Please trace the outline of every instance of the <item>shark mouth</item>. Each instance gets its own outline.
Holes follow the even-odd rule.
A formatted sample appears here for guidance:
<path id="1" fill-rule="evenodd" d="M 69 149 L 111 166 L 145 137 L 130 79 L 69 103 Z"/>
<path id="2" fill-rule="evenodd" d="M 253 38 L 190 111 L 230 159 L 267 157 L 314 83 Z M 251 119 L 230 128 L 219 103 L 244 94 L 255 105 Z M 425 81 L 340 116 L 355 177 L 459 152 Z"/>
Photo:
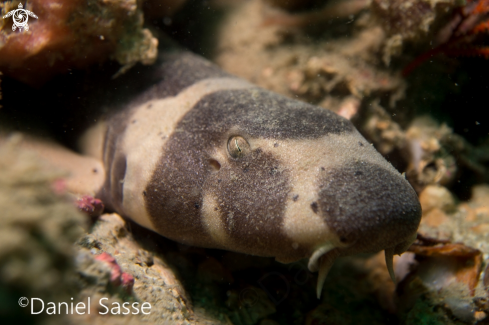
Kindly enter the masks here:
<path id="1" fill-rule="evenodd" d="M 331 243 L 327 243 L 314 251 L 309 260 L 308 267 L 311 272 L 315 272 L 318 271 L 318 279 L 316 292 L 317 294 L 317 298 L 320 299 L 325 280 L 329 271 L 333 265 L 335 261 L 341 254 L 340 248 Z M 395 254 L 399 255 L 406 251 L 409 248 L 416 238 L 416 232 L 414 235 L 405 241 L 393 247 L 387 248 L 384 250 L 387 269 L 393 282 L 396 283 L 396 280 L 393 265 L 393 258 Z"/>

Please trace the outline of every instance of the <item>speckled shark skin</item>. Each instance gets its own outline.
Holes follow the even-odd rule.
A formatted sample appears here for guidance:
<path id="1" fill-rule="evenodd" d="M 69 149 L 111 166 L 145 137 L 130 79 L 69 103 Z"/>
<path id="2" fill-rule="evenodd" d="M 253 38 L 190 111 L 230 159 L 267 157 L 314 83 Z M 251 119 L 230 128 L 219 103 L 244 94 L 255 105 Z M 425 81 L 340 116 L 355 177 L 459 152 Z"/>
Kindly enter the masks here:
<path id="1" fill-rule="evenodd" d="M 203 59 L 188 53 L 165 54 L 147 76 L 156 81 L 133 101 L 85 138 L 85 145 L 92 156 L 98 156 L 105 168 L 105 182 L 98 195 L 113 210 L 166 237 L 185 244 L 272 257 L 286 263 L 309 257 L 310 271 L 319 271 L 318 298 L 328 270 L 338 256 L 385 250 L 388 268 L 392 275 L 392 255 L 404 252 L 414 240 L 421 216 L 421 208 L 416 194 L 405 178 L 364 139 L 349 121 L 329 111 L 267 91 L 226 73 Z"/>

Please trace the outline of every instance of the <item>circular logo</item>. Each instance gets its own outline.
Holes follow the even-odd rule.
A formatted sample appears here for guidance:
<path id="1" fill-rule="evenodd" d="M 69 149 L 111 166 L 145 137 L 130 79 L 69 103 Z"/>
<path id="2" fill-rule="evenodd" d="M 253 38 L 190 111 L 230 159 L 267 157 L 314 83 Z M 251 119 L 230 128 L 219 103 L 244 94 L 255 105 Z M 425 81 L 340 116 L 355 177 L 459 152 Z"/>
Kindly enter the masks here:
<path id="1" fill-rule="evenodd" d="M 24 26 L 26 25 L 28 20 L 28 16 L 26 12 L 20 10 L 16 10 L 16 12 L 13 16 L 13 19 L 17 26 Z"/>
<path id="2" fill-rule="evenodd" d="M 25 297 L 21 297 L 20 299 L 19 297 L 18 304 L 22 307 L 26 307 L 29 303 L 29 299 Z"/>

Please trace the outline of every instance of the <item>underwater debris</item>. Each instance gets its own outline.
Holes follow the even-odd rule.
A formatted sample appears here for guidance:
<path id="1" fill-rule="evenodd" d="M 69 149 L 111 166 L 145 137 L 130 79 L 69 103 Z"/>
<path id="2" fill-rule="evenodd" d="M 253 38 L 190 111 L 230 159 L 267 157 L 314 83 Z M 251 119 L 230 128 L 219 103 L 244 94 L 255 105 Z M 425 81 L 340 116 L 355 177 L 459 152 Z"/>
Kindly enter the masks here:
<path id="1" fill-rule="evenodd" d="M 489 200 L 489 185 L 477 185 L 472 188 L 472 197 L 469 202 L 461 203 L 454 209 L 449 199 L 438 207 L 432 207 L 427 211 L 423 210 L 423 215 L 417 241 L 409 250 L 416 256 L 410 265 L 415 265 L 411 273 L 402 280 L 397 289 L 400 301 L 405 306 L 411 306 L 420 299 L 427 305 L 444 309 L 466 323 L 473 323 L 487 317 L 484 301 L 488 298 L 487 286 L 485 282 L 486 272 L 482 273 L 482 266 L 489 261 L 482 261 L 488 257 L 489 248 L 488 232 L 483 230 L 489 223 L 489 210 L 486 205 Z M 439 188 L 427 187 L 425 196 L 431 193 L 434 197 L 447 197 L 447 193 Z M 433 214 L 438 214 L 443 216 L 442 222 L 433 223 Z M 426 204 L 427 200 L 422 200 L 425 204 L 429 208 L 430 204 Z M 409 257 L 402 255 L 401 259 Z"/>
<path id="2" fill-rule="evenodd" d="M 449 212 L 454 211 L 455 207 L 455 201 L 453 196 L 448 189 L 442 186 L 438 185 L 429 185 L 419 194 L 419 198 L 423 213 L 427 213 L 435 209 L 439 209 L 445 212 Z"/>
<path id="3" fill-rule="evenodd" d="M 390 114 L 380 105 L 378 100 L 374 100 L 370 104 L 365 113 L 363 125 L 361 127 L 363 134 L 376 145 L 377 150 L 384 155 L 391 153 L 395 148 L 404 148 L 406 144 L 406 136 L 400 125 L 393 120 L 392 114 Z"/>
<path id="4" fill-rule="evenodd" d="M 447 197 L 446 204 L 441 203 L 437 206 L 432 206 L 431 210 L 425 211 L 424 208 L 419 232 L 427 237 L 437 238 L 437 240 L 444 239 L 454 242 L 463 242 L 466 246 L 474 247 L 480 250 L 485 254 L 489 254 L 489 242 L 487 239 L 488 233 L 484 231 L 489 224 L 489 208 L 486 206 L 489 199 L 489 186 L 485 184 L 481 185 L 477 185 L 472 188 L 472 198 L 467 202 L 460 203 L 453 209 L 447 194 L 436 194 L 441 193 L 440 188 L 428 187 L 426 192 L 422 193 L 421 197 L 424 197 L 421 202 L 426 204 L 422 207 L 429 207 L 431 204 L 425 202 L 435 201 L 437 197 Z M 436 223 L 430 224 L 431 214 L 439 214 L 444 221 L 441 223 Z M 433 195 L 433 197 L 429 199 L 425 197 Z"/>
<path id="5" fill-rule="evenodd" d="M 342 100 L 338 103 L 332 103 L 328 101 L 334 101 L 335 99 L 328 97 L 323 100 L 318 106 L 325 107 L 331 107 L 334 112 L 339 115 L 349 120 L 353 118 L 358 112 L 360 108 L 361 102 L 359 99 L 354 96 L 348 96 Z"/>
<path id="6" fill-rule="evenodd" d="M 71 68 L 83 69 L 94 63 L 101 62 L 110 57 L 115 59 L 126 69 L 138 62 L 149 64 L 153 63 L 156 58 L 158 40 L 154 38 L 149 30 L 143 28 L 143 14 L 137 0 L 120 0 L 112 1 L 92 0 L 88 1 L 72 0 L 60 0 L 50 1 L 32 0 L 27 3 L 27 9 L 37 14 L 39 18 L 32 23 L 28 32 L 12 32 L 11 27 L 11 19 L 3 20 L 0 29 L 0 69 L 6 75 L 31 85 L 40 85 L 54 75 L 65 72 Z M 0 15 L 4 15 L 21 1 L 14 0 L 0 3 Z"/>
<path id="7" fill-rule="evenodd" d="M 465 260 L 463 261 L 458 261 L 452 266 L 458 268 L 455 272 L 456 281 L 464 283 L 467 285 L 472 295 L 477 284 L 482 270 L 482 254 L 480 250 L 469 247 L 459 243 L 451 243 L 444 240 L 436 240 L 436 238 L 427 238 L 421 235 L 418 235 L 418 241 L 413 244 L 409 249 L 409 251 L 414 253 L 418 256 L 429 257 L 448 257 Z M 434 277 L 436 280 L 438 289 L 448 284 L 439 284 L 442 282 L 440 277 Z M 427 268 L 429 272 L 433 272 L 433 265 Z M 441 262 L 441 259 L 437 259 L 437 263 Z M 446 269 L 447 265 L 442 268 Z M 449 265 L 449 261 L 445 262 Z"/>
<path id="8" fill-rule="evenodd" d="M 422 298 L 429 305 L 441 307 L 447 309 L 456 317 L 464 322 L 473 323 L 475 319 L 475 299 L 481 294 L 481 290 L 476 291 L 482 269 L 482 252 L 478 250 L 459 243 L 453 243 L 443 240 L 439 241 L 434 238 L 429 238 L 422 236 L 418 236 L 418 240 L 410 247 L 409 251 L 415 254 L 415 266 L 398 287 L 399 298 L 405 308 Z"/>
<path id="9" fill-rule="evenodd" d="M 480 153 L 483 148 L 475 147 L 469 143 L 461 136 L 456 134 L 445 124 L 439 125 L 433 118 L 426 116 L 422 116 L 414 119 L 411 123 L 406 132 L 407 147 L 409 155 L 408 159 L 409 165 L 406 172 L 406 176 L 417 191 L 420 192 L 427 184 L 438 184 L 446 186 L 451 185 L 462 171 L 468 171 L 476 175 L 482 181 L 488 181 L 489 172 L 485 164 L 487 157 Z"/>
<path id="10" fill-rule="evenodd" d="M 390 93 L 403 92 L 402 82 L 393 78 L 387 74 L 359 62 L 354 66 L 340 54 L 333 54 L 323 53 L 322 55 L 310 57 L 305 63 L 305 66 L 290 71 L 288 75 L 289 88 L 292 93 L 313 100 L 324 98 L 329 94 L 336 92 L 362 99 L 364 96 L 368 96 L 374 92 L 381 92 Z M 392 94 L 392 98 L 397 98 L 396 94 Z"/>

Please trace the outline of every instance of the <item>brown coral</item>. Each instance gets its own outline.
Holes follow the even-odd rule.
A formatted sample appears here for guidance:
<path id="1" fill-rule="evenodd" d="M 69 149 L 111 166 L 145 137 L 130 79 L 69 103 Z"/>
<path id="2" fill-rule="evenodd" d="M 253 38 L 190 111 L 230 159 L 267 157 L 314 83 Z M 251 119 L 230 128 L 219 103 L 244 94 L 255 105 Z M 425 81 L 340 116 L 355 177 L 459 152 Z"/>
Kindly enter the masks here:
<path id="1" fill-rule="evenodd" d="M 428 1 L 424 0 L 372 0 L 371 9 L 374 18 L 383 28 L 386 33 L 388 38 L 385 44 L 383 61 L 388 65 L 392 56 L 400 54 L 403 44 L 407 41 L 417 41 L 422 40 L 433 31 L 433 27 L 445 20 L 445 17 L 449 11 L 457 5 L 457 0 L 432 0 Z"/>
<path id="2" fill-rule="evenodd" d="M 32 22 L 29 31 L 13 32 L 10 27 L 12 20 L 6 20 L 0 28 L 0 69 L 6 74 L 29 84 L 38 85 L 47 80 L 55 74 L 66 72 L 68 68 L 84 68 L 96 62 L 100 62 L 112 55 L 123 65 L 131 65 L 139 61 L 148 64 L 153 62 L 156 57 L 157 41 L 148 30 L 142 28 L 143 19 L 142 12 L 136 0 L 115 0 L 111 1 L 93 0 L 88 1 L 74 0 L 51 0 L 47 1 L 33 0 L 28 2 L 27 9 L 35 13 L 39 18 Z M 4 15 L 16 5 L 19 1 L 0 3 L 1 14 Z"/>
<path id="3" fill-rule="evenodd" d="M 419 256 L 428 257 L 436 257 L 435 263 L 446 264 L 444 268 L 449 268 L 454 273 L 455 281 L 466 284 L 473 294 L 476 286 L 479 280 L 479 277 L 482 270 L 482 255 L 481 251 L 464 245 L 459 243 L 448 243 L 445 241 L 439 241 L 432 239 L 427 240 L 422 236 L 418 236 L 419 242 L 412 245 L 408 250 Z M 446 257 L 455 261 L 452 261 L 444 258 Z M 440 281 L 443 279 L 437 279 Z"/>
<path id="4" fill-rule="evenodd" d="M 432 305 L 437 305 L 446 310 L 450 310 L 452 315 L 466 323 L 473 323 L 476 318 L 482 316 L 475 313 L 475 300 L 480 299 L 476 294 L 481 294 L 476 289 L 479 283 L 479 278 L 482 268 L 482 252 L 478 250 L 460 243 L 453 243 L 449 241 L 426 237 L 419 235 L 417 242 L 410 247 L 409 251 L 415 253 L 415 258 L 411 264 L 410 272 L 398 286 L 399 301 L 403 308 L 412 308 L 415 304 L 423 301 Z"/>

